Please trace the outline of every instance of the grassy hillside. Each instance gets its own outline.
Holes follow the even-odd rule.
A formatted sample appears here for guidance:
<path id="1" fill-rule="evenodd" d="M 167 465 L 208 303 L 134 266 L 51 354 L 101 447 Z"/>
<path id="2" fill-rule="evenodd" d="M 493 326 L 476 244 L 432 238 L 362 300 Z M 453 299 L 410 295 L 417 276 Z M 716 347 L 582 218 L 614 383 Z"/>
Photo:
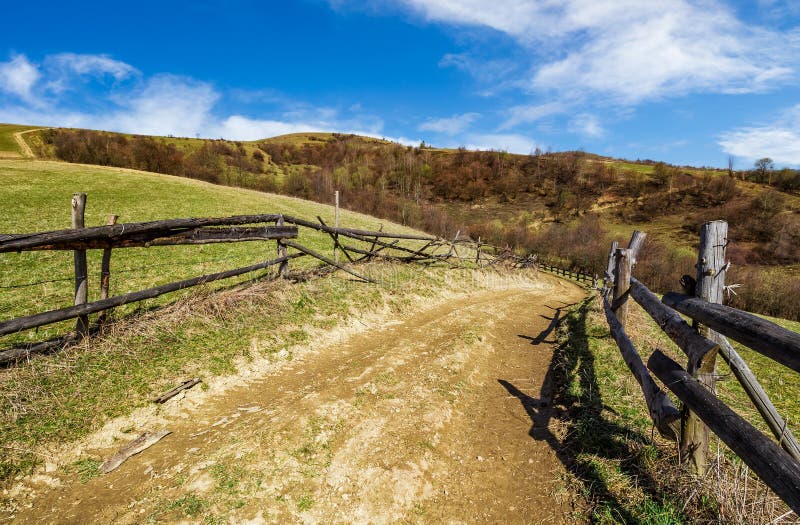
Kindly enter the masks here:
<path id="1" fill-rule="evenodd" d="M 498 151 L 473 151 L 410 147 L 366 137 L 319 133 L 294 134 L 251 142 L 136 136 L 81 130 L 50 129 L 26 135 L 39 156 L 84 163 L 131 167 L 329 203 L 334 190 L 340 190 L 342 206 L 433 233 L 452 236 L 458 231 L 497 245 L 508 245 L 520 251 L 536 253 L 554 263 L 591 273 L 603 273 L 606 250 L 611 239 L 625 241 L 635 227 L 650 234 L 636 275 L 658 291 L 675 289 L 681 274 L 691 273 L 699 226 L 708 220 L 725 219 L 730 223 L 731 281 L 745 284 L 731 300 L 736 307 L 771 315 L 800 319 L 800 289 L 800 170 L 734 171 L 674 166 L 656 162 L 613 159 L 582 152 L 543 153 L 516 155 Z M 785 290 L 785 301 L 761 290 Z"/>
<path id="2" fill-rule="evenodd" d="M 86 226 L 104 225 L 109 214 L 118 214 L 121 222 L 135 222 L 169 218 L 266 213 L 283 213 L 313 220 L 318 215 L 333 223 L 333 207 L 294 198 L 214 185 L 189 179 L 128 170 L 42 161 L 0 160 L 0 201 L 4 202 L 4 213 L 0 215 L 0 233 L 20 233 L 67 228 L 70 224 L 70 202 L 72 193 L 87 192 Z M 192 245 L 115 250 L 112 259 L 111 294 L 119 294 L 181 279 L 251 264 L 275 256 L 275 242 Z M 0 284 L 0 311 L 8 318 L 71 305 L 72 289 L 72 253 L 55 251 L 0 254 L 0 263 L 4 269 Z M 353 212 L 343 211 L 340 217 L 341 224 L 353 227 L 376 229 L 382 221 L 386 228 L 398 231 L 412 230 Z M 299 241 L 316 250 L 330 254 L 332 249 L 328 235 L 303 229 Z M 88 252 L 90 289 L 90 300 L 97 298 L 101 251 L 92 250 Z M 71 323 L 30 332 L 12 338 L 42 339 L 44 335 L 68 329 Z M 293 267 L 308 267 L 317 263 L 306 259 L 290 262 Z M 161 304 L 174 300 L 176 293 L 143 305 Z M 231 286 L 229 280 L 216 283 L 216 287 Z M 123 311 L 129 311 L 138 306 L 131 306 Z"/>
<path id="3" fill-rule="evenodd" d="M 28 130 L 37 129 L 32 126 L 28 126 L 12 124 L 0 124 L 0 158 L 17 158 L 23 156 L 20 146 L 14 136 L 15 133 Z"/>

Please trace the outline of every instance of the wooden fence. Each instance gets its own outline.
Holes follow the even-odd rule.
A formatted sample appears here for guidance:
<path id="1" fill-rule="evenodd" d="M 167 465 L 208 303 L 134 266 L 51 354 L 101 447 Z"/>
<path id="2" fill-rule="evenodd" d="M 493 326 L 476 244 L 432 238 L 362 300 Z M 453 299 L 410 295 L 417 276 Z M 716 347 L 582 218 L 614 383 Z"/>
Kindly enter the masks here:
<path id="1" fill-rule="evenodd" d="M 0 351 L 0 365 L 8 365 L 33 354 L 47 352 L 66 343 L 81 339 L 102 328 L 107 312 L 116 307 L 157 297 L 172 292 L 277 266 L 277 277 L 289 278 L 289 261 L 295 258 L 309 256 L 322 261 L 324 265 L 342 270 L 364 281 L 373 283 L 377 281 L 355 270 L 355 264 L 377 260 L 424 264 L 444 263 L 450 266 L 491 267 L 502 263 L 517 268 L 536 267 L 535 256 L 520 257 L 508 249 L 498 249 L 462 236 L 458 232 L 453 240 L 426 235 L 330 227 L 318 216 L 317 222 L 281 214 L 266 214 L 211 218 L 191 218 L 117 224 L 117 216 L 110 216 L 106 226 L 85 227 L 84 220 L 86 194 L 76 193 L 72 199 L 72 228 L 45 232 L 0 235 L 0 253 L 35 251 L 69 250 L 74 252 L 74 302 L 73 306 L 0 321 L 0 336 L 77 318 L 75 331 L 63 338 Z M 276 258 L 247 266 L 199 276 L 120 295 L 109 297 L 112 253 L 119 249 L 146 248 L 154 246 L 194 245 L 254 241 L 276 241 Z M 298 242 L 299 228 L 311 229 L 329 234 L 336 253 L 344 254 L 347 264 L 330 258 Z M 102 250 L 99 300 L 88 302 L 88 278 L 86 250 Z M 93 327 L 89 322 L 90 314 L 100 314 Z M 401 245 L 400 241 L 417 241 L 421 246 Z"/>
<path id="2" fill-rule="evenodd" d="M 728 341 L 729 337 L 795 371 L 800 373 L 800 335 L 752 314 L 722 305 L 726 269 L 727 223 L 713 220 L 701 228 L 696 278 L 685 276 L 680 280 L 685 293 L 668 293 L 661 299 L 631 275 L 645 237 L 644 233 L 635 231 L 628 248 L 622 249 L 613 243 L 609 254 L 605 285 L 600 293 L 608 325 L 626 363 L 640 385 L 654 426 L 664 436 L 678 441 L 682 459 L 688 461 L 697 475 L 704 475 L 708 467 L 709 430 L 713 432 L 724 442 L 782 499 L 796 512 L 800 513 L 800 446 L 752 372 Z M 629 301 L 632 297 L 688 357 L 685 369 L 657 348 L 645 365 L 626 331 Z M 715 394 L 716 360 L 717 353 L 726 361 L 775 437 L 771 439 L 718 399 Z M 650 371 L 683 403 L 680 410 L 656 383 Z M 681 314 L 691 318 L 694 326 L 686 322 Z"/>

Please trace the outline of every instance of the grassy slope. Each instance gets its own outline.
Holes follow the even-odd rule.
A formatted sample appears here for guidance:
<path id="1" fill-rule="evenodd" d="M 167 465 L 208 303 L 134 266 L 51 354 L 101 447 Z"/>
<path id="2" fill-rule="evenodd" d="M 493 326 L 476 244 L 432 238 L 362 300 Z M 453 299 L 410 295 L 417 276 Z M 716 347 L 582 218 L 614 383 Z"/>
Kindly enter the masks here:
<path id="1" fill-rule="evenodd" d="M 104 225 L 108 214 L 119 214 L 121 222 L 137 222 L 157 219 L 200 216 L 222 216 L 257 213 L 283 213 L 311 219 L 320 214 L 326 221 L 333 221 L 333 207 L 288 197 L 213 185 L 189 179 L 127 170 L 41 161 L 0 161 L 0 201 L 4 202 L 4 213 L 0 215 L 0 233 L 20 233 L 66 228 L 70 225 L 70 200 L 73 192 L 82 191 L 88 193 L 86 219 L 87 226 Z M 112 294 L 124 293 L 167 282 L 251 264 L 275 255 L 275 243 L 234 243 L 193 246 L 116 250 L 112 258 Z M 0 262 L 4 269 L 0 282 L 0 313 L 7 318 L 70 305 L 72 290 L 72 254 L 68 252 L 24 252 L 19 254 L 0 254 Z M 331 254 L 331 244 L 328 235 L 303 229 L 298 240 L 309 247 Z M 381 220 L 343 210 L 340 219 L 342 225 L 375 229 Z M 100 250 L 91 250 L 89 254 L 90 300 L 98 295 Z M 70 322 L 56 328 L 30 332 L 17 336 L 39 340 L 45 335 L 68 329 Z M 174 294 L 148 303 L 162 304 L 174 299 Z M 310 266 L 311 260 L 292 261 L 291 266 Z M 411 231 L 400 226 L 387 224 L 386 229 L 397 231 Z M 54 281 L 31 286 L 24 285 L 41 281 Z M 217 286 L 228 286 L 231 281 L 223 281 Z"/>
<path id="2" fill-rule="evenodd" d="M 0 124 L 0 158 L 5 157 L 17 157 L 22 155 L 18 144 L 14 137 L 14 133 L 36 128 L 34 126 L 30 126 L 11 124 Z"/>

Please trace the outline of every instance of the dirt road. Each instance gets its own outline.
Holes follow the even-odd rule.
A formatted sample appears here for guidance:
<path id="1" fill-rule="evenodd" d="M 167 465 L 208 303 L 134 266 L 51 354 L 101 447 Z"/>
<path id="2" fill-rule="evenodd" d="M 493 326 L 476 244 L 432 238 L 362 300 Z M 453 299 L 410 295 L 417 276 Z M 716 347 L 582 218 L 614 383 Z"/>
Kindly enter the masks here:
<path id="1" fill-rule="evenodd" d="M 579 287 L 543 274 L 539 286 L 484 291 L 421 311 L 407 318 L 388 319 L 381 329 L 354 335 L 339 343 L 321 347 L 284 364 L 280 369 L 215 396 L 206 391 L 176 399 L 162 422 L 173 433 L 109 474 L 81 481 L 80 474 L 42 474 L 28 483 L 32 498 L 14 516 L 19 523 L 136 523 L 163 522 L 256 523 L 573 523 L 569 514 L 576 499 L 562 481 L 566 471 L 548 441 L 537 439 L 531 414 L 549 409 L 545 375 L 551 360 L 554 320 L 585 294 Z M 126 442 L 121 440 L 113 448 L 90 451 L 106 458 Z M 145 429 L 139 429 L 130 429 L 129 440 Z"/>

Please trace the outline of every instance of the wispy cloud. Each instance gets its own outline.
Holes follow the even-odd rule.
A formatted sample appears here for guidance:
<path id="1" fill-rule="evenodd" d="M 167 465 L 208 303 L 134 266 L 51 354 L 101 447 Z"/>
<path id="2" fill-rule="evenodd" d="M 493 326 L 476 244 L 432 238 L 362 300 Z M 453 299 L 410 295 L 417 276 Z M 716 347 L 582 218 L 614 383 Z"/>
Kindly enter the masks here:
<path id="1" fill-rule="evenodd" d="M 183 76 L 164 74 L 145 77 L 133 66 L 105 55 L 82 55 L 69 53 L 46 56 L 40 66 L 23 55 L 18 55 L 0 65 L 0 121 L 52 126 L 82 127 L 140 134 L 211 137 L 238 140 L 251 140 L 288 133 L 316 131 L 337 131 L 381 137 L 384 121 L 357 109 L 345 113 L 336 108 L 320 107 L 292 100 L 270 91 L 273 103 L 279 107 L 267 115 L 220 114 L 217 107 L 225 95 L 210 83 Z M 124 84 L 109 87 L 102 84 L 89 91 L 82 86 L 86 77 L 103 77 L 107 75 L 116 82 L 132 79 Z M 243 92 L 235 92 L 232 98 L 241 98 Z M 77 100 L 69 95 L 71 91 L 76 91 Z M 92 104 L 81 103 L 86 99 L 92 99 Z"/>
<path id="2" fill-rule="evenodd" d="M 29 103 L 35 102 L 35 97 L 33 93 L 33 87 L 39 79 L 41 75 L 37 67 L 33 64 L 23 55 L 16 55 L 7 62 L 0 62 L 0 92 L 4 92 L 15 96 Z"/>
<path id="3" fill-rule="evenodd" d="M 512 107 L 503 112 L 508 116 L 501 124 L 499 130 L 507 130 L 522 124 L 526 124 L 535 122 L 551 116 L 567 112 L 570 108 L 568 105 L 561 102 L 551 102 L 542 104 L 521 105 Z"/>
<path id="4" fill-rule="evenodd" d="M 466 130 L 476 119 L 481 116 L 477 113 L 471 112 L 447 118 L 431 119 L 419 125 L 418 130 L 423 131 L 430 131 L 435 133 L 439 133 L 452 136 L 459 134 Z"/>
<path id="5" fill-rule="evenodd" d="M 486 134 L 471 134 L 466 136 L 467 142 L 465 146 L 467 149 L 482 150 L 495 150 L 521 154 L 531 154 L 537 147 L 541 147 L 538 143 L 529 137 L 521 134 L 515 134 L 490 133 Z"/>
<path id="6" fill-rule="evenodd" d="M 605 135 L 605 130 L 602 126 L 598 117 L 594 115 L 585 113 L 580 113 L 570 120 L 568 128 L 572 132 L 590 138 L 598 138 Z"/>
<path id="7" fill-rule="evenodd" d="M 606 102 L 629 105 L 652 99 L 685 95 L 691 93 L 750 93 L 768 90 L 794 79 L 800 48 L 800 33 L 796 30 L 787 32 L 752 26 L 737 18 L 731 9 L 715 0 L 664 0 L 659 2 L 575 0 L 556 2 L 548 0 L 496 0 L 490 3 L 480 0 L 396 0 L 427 21 L 481 27 L 508 35 L 530 51 L 529 75 L 519 80 L 532 92 L 556 92 L 562 97 L 584 101 L 589 97 L 602 97 Z M 468 71 L 480 71 L 479 67 L 462 55 L 459 59 Z"/>
<path id="8" fill-rule="evenodd" d="M 775 123 L 735 129 L 721 135 L 718 144 L 729 154 L 752 161 L 759 158 L 769 157 L 778 163 L 796 166 L 800 166 L 800 103 L 786 111 L 782 117 Z"/>

